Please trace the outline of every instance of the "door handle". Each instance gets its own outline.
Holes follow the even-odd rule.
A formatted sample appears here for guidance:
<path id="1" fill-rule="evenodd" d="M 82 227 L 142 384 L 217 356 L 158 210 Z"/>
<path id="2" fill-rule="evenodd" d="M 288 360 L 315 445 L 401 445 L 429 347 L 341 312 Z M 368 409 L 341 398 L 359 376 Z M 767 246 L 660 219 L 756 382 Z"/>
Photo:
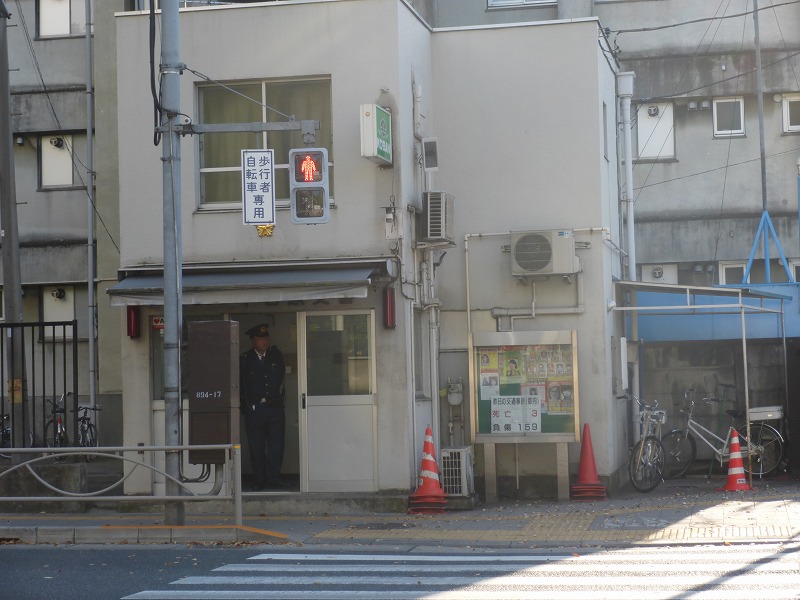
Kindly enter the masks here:
<path id="1" fill-rule="evenodd" d="M 302 402 L 302 409 L 305 410 L 306 408 L 306 395 L 304 392 L 301 396 Z"/>

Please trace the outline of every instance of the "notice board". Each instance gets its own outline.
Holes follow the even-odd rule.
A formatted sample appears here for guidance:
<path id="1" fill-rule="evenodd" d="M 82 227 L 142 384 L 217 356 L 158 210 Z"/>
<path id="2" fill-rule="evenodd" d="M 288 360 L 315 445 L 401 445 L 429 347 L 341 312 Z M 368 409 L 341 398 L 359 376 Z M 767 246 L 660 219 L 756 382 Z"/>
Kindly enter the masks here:
<path id="1" fill-rule="evenodd" d="M 490 332 L 473 334 L 471 374 L 476 441 L 493 443 L 524 442 L 569 442 L 578 441 L 579 406 L 576 332 L 567 330 L 535 332 Z"/>

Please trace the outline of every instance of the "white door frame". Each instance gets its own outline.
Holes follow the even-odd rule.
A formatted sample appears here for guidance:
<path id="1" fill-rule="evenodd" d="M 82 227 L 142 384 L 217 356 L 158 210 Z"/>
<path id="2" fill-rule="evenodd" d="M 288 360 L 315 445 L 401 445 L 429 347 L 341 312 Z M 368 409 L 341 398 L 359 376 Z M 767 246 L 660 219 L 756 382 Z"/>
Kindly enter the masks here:
<path id="1" fill-rule="evenodd" d="M 376 382 L 377 376 L 375 313 L 373 309 L 360 310 L 302 311 L 297 312 L 298 392 L 298 410 L 300 425 L 300 492 L 314 491 L 348 492 L 377 490 L 378 478 Z M 307 336 L 306 319 L 311 316 L 340 315 L 360 315 L 368 315 L 370 332 L 369 337 L 370 366 L 369 370 L 370 386 L 370 394 L 308 397 Z M 364 472 L 356 473 L 352 478 L 315 484 L 309 476 L 311 461 L 332 458 L 327 454 L 323 457 L 311 456 L 310 442 L 319 440 L 310 440 L 309 411 L 312 401 L 316 407 L 341 407 L 352 411 L 359 416 L 358 421 L 362 428 L 369 427 L 371 431 L 341 431 L 331 432 L 331 443 L 336 444 L 335 437 L 340 435 L 343 439 L 341 445 L 336 446 L 346 453 L 353 450 L 346 443 L 360 436 L 362 441 L 367 440 L 368 449 L 363 442 L 359 447 L 363 461 L 358 463 L 364 466 L 371 463 L 371 467 Z M 351 469 L 358 469 L 358 464 L 353 464 Z M 363 452 L 369 452 L 371 456 L 363 456 Z"/>

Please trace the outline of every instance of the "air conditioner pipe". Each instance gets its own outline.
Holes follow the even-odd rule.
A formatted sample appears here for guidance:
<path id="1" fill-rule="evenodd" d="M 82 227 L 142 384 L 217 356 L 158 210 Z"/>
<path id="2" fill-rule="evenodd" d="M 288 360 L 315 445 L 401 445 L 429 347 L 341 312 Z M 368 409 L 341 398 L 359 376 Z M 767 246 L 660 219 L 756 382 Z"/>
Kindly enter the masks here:
<path id="1" fill-rule="evenodd" d="M 584 276 L 582 272 L 576 273 L 577 287 L 577 305 L 569 307 L 550 307 L 537 309 L 535 306 L 535 285 L 534 288 L 534 299 L 531 304 L 531 308 L 500 308 L 496 307 L 491 309 L 491 314 L 493 318 L 506 317 L 527 317 L 532 318 L 538 315 L 581 314 L 585 312 L 584 293 Z"/>

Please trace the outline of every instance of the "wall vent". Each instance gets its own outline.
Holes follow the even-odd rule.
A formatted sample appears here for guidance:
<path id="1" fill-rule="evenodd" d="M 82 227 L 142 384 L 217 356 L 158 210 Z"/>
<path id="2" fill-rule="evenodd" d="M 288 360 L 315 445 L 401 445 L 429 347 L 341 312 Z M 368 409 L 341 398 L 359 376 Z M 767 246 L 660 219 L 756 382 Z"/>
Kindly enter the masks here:
<path id="1" fill-rule="evenodd" d="M 442 467 L 441 482 L 444 493 L 449 496 L 462 496 L 469 497 L 474 491 L 474 480 L 472 458 L 472 447 L 464 447 L 460 448 L 442 448 Z"/>
<path id="2" fill-rule="evenodd" d="M 420 221 L 419 241 L 430 244 L 454 244 L 453 222 L 454 196 L 438 190 L 437 192 L 424 192 L 423 197 L 423 211 Z"/>
<path id="3" fill-rule="evenodd" d="M 574 236 L 571 230 L 544 230 L 538 231 L 511 232 L 511 267 L 512 275 L 519 276 L 558 274 L 572 274 L 578 271 L 578 262 L 575 256 L 575 247 Z"/>

